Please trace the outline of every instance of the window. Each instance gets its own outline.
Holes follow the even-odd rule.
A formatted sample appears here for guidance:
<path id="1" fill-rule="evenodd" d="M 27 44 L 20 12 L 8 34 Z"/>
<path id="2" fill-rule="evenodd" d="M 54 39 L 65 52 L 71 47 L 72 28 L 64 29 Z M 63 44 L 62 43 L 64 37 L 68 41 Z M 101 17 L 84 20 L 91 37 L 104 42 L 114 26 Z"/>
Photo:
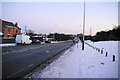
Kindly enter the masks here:
<path id="1" fill-rule="evenodd" d="M 10 35 L 7 35 L 7 37 L 10 37 Z"/>
<path id="2" fill-rule="evenodd" d="M 8 32 L 12 31 L 10 30 L 12 29 L 8 28 Z"/>

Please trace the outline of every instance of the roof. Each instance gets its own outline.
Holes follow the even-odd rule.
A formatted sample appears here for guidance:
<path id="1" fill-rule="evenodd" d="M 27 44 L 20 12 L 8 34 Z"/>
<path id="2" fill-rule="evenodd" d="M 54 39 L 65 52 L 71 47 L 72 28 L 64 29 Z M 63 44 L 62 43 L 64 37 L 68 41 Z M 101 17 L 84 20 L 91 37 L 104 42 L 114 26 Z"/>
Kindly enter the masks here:
<path id="1" fill-rule="evenodd" d="M 11 22 L 6 21 L 2 20 L 2 27 L 9 27 L 13 28 L 22 29 L 17 26 L 14 26 L 16 25 Z"/>
<path id="2" fill-rule="evenodd" d="M 18 29 L 18 27 L 11 26 L 5 25 L 5 27 L 15 28 Z"/>

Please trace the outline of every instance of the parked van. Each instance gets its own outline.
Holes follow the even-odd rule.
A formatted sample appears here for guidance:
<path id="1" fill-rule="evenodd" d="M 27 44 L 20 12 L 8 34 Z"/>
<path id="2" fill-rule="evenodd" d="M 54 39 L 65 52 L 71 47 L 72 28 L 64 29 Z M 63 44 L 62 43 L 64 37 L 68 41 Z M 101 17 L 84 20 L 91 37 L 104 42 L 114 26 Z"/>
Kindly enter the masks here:
<path id="1" fill-rule="evenodd" d="M 31 44 L 32 42 L 32 40 L 30 40 L 30 36 L 23 34 L 19 34 L 21 35 L 17 35 L 16 38 L 16 43 L 19 44 Z"/>

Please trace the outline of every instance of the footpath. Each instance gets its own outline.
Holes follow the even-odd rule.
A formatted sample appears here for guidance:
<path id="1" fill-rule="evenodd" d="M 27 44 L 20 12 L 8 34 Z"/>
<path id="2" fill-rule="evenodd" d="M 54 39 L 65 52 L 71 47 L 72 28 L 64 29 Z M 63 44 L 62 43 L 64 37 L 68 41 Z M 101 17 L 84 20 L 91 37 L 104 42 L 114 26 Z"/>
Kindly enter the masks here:
<path id="1" fill-rule="evenodd" d="M 108 52 L 107 57 L 105 53 L 101 53 L 101 51 L 97 51 L 96 47 L 95 49 L 89 45 L 87 44 L 85 44 L 85 50 L 81 50 L 81 46 L 82 46 L 81 42 L 80 42 L 78 43 L 73 46 L 68 50 L 61 56 L 56 60 L 53 62 L 43 70 L 42 71 L 38 71 L 34 73 L 33 73 L 31 77 L 36 78 L 118 78 L 118 60 L 116 55 L 115 60 L 113 60 L 113 58 L 112 54 L 109 54 Z M 110 47 L 113 48 L 115 47 Z M 111 50 L 110 48 L 109 50 Z M 116 54 L 118 54 L 117 52 Z M 102 45 L 103 47 L 103 44 Z"/>

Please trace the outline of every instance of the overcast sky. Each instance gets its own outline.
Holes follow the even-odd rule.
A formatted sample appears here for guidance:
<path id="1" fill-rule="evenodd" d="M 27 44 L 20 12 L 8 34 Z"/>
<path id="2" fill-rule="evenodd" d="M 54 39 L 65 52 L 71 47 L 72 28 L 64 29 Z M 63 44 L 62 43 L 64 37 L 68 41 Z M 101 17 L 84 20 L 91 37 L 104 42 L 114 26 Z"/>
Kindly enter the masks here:
<path id="1" fill-rule="evenodd" d="M 28 29 L 31 29 L 39 33 L 48 33 L 52 32 L 65 33 L 75 34 L 82 33 L 83 14 L 83 2 L 2 2 L 2 19 L 4 20 L 14 22 L 12 23 L 18 22 L 18 24 L 24 31 L 24 27 L 27 26 Z M 85 34 L 90 34 L 90 27 L 92 28 L 92 32 L 93 36 L 97 31 L 105 30 L 109 30 L 113 28 L 113 26 L 117 26 L 118 24 L 118 3 L 116 2 L 87 2 L 86 5 L 86 23 Z"/>

